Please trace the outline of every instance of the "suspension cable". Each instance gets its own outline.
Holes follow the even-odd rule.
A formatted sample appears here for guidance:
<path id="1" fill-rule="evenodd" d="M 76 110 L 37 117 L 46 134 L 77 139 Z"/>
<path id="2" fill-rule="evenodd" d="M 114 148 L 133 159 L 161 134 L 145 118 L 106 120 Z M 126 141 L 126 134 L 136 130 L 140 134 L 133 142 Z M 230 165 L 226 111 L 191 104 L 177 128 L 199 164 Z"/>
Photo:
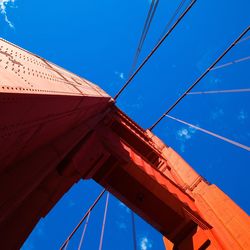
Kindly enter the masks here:
<path id="1" fill-rule="evenodd" d="M 189 11 L 193 6 L 196 2 L 198 0 L 193 0 L 191 3 L 173 25 L 168 31 L 157 44 L 144 60 L 131 76 L 129 78 L 127 81 L 115 96 L 114 99 L 115 100 L 117 99 L 124 90 L 131 82 L 138 73 L 152 56 L 162 44 L 165 40 L 168 37 L 178 24 Z"/>
<path id="2" fill-rule="evenodd" d="M 205 91 L 189 92 L 188 95 L 196 95 L 209 94 L 213 94 L 228 93 L 237 93 L 250 92 L 250 88 L 247 88 L 243 89 L 237 89 L 223 90 L 219 90 Z"/>
<path id="3" fill-rule="evenodd" d="M 172 23 L 175 19 L 176 17 L 179 13 L 181 9 L 187 0 L 182 0 L 175 11 L 170 19 L 166 25 L 160 37 L 159 42 L 162 36 L 163 37 L 164 35 L 167 31 Z"/>
<path id="4" fill-rule="evenodd" d="M 250 151 L 250 147 L 237 142 L 222 136 L 205 129 L 202 128 L 189 123 L 184 121 L 168 115 L 165 116 L 167 117 L 174 120 L 179 122 L 180 123 L 184 124 L 195 129 L 205 133 L 209 135 L 213 136 L 224 141 L 234 145 L 240 148 L 244 149 L 248 151 Z"/>
<path id="5" fill-rule="evenodd" d="M 68 240 L 64 248 L 62 249 L 67 250 L 68 244 L 69 246 L 69 242 Z"/>
<path id="6" fill-rule="evenodd" d="M 134 212 L 131 210 L 130 209 L 131 213 L 132 228 L 133 245 L 134 249 L 134 250 L 138 249 L 137 248 L 136 231 L 135 221 Z"/>
<path id="7" fill-rule="evenodd" d="M 158 5 L 159 4 L 159 0 L 152 0 L 147 16 L 146 20 L 145 21 L 143 29 L 138 46 L 137 47 L 136 52 L 134 56 L 133 63 L 130 70 L 129 76 L 131 76 L 137 64 L 139 56 L 145 41 L 147 35 L 149 30 L 154 16 Z"/>
<path id="8" fill-rule="evenodd" d="M 88 223 L 90 216 L 91 212 L 89 212 L 85 223 L 84 228 L 82 232 L 82 233 L 78 247 L 78 250 L 81 250 L 82 245 L 84 237 L 85 237 L 85 234 L 87 229 Z"/>
<path id="9" fill-rule="evenodd" d="M 141 48 L 142 47 L 144 43 L 150 27 L 153 19 L 155 15 L 156 11 L 157 8 L 160 0 L 155 0 L 155 2 L 152 13 L 149 20 L 147 28 L 142 38 L 141 44 Z"/>
<path id="10" fill-rule="evenodd" d="M 227 63 L 220 65 L 217 66 L 211 69 L 211 71 L 227 67 L 231 65 L 232 65 L 245 61 L 250 60 L 250 56 L 246 56 L 248 57 L 241 58 Z"/>
<path id="11" fill-rule="evenodd" d="M 105 208 L 104 213 L 103 221 L 102 226 L 101 236 L 100 237 L 99 250 L 102 250 L 103 240 L 105 228 L 106 223 L 106 219 L 108 207 L 109 199 L 109 193 L 107 193 L 106 200 Z"/>
<path id="12" fill-rule="evenodd" d="M 167 114 L 172 111 L 183 98 L 197 85 L 210 71 L 227 53 L 231 50 L 246 33 L 250 30 L 250 26 L 248 26 L 239 36 L 221 55 L 217 58 L 197 80 L 181 95 L 160 118 L 148 129 L 151 131 L 152 131 Z"/>
<path id="13" fill-rule="evenodd" d="M 91 206 L 85 214 L 78 224 L 74 229 L 72 232 L 65 241 L 60 248 L 60 250 L 65 250 L 65 248 L 68 244 L 70 240 L 74 235 L 78 229 L 87 217 L 88 215 L 93 209 L 99 201 L 103 195 L 106 191 L 105 188 L 99 195 Z"/>
<path id="14" fill-rule="evenodd" d="M 244 42 L 250 40 L 250 36 L 248 36 L 246 37 L 241 39 L 238 43 Z"/>

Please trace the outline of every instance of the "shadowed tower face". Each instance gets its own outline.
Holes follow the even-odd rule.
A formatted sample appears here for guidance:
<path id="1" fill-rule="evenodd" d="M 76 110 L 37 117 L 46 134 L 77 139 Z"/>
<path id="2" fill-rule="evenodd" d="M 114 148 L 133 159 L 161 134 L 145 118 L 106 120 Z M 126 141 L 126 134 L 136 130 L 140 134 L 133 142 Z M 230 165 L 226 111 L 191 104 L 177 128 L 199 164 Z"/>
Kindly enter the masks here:
<path id="1" fill-rule="evenodd" d="M 3 249 L 18 249 L 27 237 L 41 217 L 45 216 L 56 203 L 69 189 L 72 185 L 81 179 L 94 179 L 162 233 L 167 249 L 250 249 L 249 216 L 220 190 L 215 185 L 211 185 L 193 170 L 177 153 L 149 131 L 145 131 L 116 107 L 112 98 L 96 85 L 18 47 L 0 39 L 0 163 L 0 225 L 1 237 L 0 242 Z"/>

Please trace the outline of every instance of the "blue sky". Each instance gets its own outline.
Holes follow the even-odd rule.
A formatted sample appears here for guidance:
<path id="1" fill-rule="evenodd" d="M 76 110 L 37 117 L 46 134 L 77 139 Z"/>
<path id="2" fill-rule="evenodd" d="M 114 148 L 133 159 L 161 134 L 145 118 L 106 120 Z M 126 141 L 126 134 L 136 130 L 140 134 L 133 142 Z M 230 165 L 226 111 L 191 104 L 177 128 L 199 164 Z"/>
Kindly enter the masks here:
<path id="1" fill-rule="evenodd" d="M 0 0 L 0 29 L 2 37 L 27 49 L 98 84 L 113 97 L 123 84 L 127 77 L 145 18 L 150 4 L 150 0 L 129 0 L 125 1 L 109 0 L 103 1 L 93 0 L 89 1 L 83 0 L 70 1 L 62 0 L 44 0 L 40 1 L 24 0 L 9 1 Z M 134 80 L 118 100 L 117 105 L 143 127 L 148 128 L 211 63 L 250 23 L 250 0 L 214 0 L 206 1 L 198 0 L 194 7 Z M 201 174 L 211 182 L 217 185 L 240 205 L 246 211 L 250 214 L 250 202 L 248 198 L 250 157 L 248 152 L 171 120 L 166 117 L 154 131 L 161 138 L 178 152 Z M 250 114 L 249 93 L 192 95 L 186 97 L 170 115 L 202 127 L 249 146 L 250 142 Z M 74 186 L 56 206 L 45 219 L 39 223 L 22 249 L 57 249 L 81 217 L 102 188 L 90 180 Z M 132 249 L 131 238 L 132 240 L 130 213 L 120 202 L 111 196 L 103 249 Z M 249 88 L 250 70 L 250 59 L 230 66 L 212 71 L 194 90 L 198 91 Z M 161 0 L 140 58 L 141 61 L 155 44 L 179 1 Z M 138 217 L 136 218 L 138 245 L 139 250 L 164 249 L 160 235 Z M 91 217 L 84 249 L 97 249 L 104 204 L 104 198 Z M 250 56 L 250 39 L 237 45 L 219 64 Z M 68 248 L 77 246 L 79 234 Z"/>

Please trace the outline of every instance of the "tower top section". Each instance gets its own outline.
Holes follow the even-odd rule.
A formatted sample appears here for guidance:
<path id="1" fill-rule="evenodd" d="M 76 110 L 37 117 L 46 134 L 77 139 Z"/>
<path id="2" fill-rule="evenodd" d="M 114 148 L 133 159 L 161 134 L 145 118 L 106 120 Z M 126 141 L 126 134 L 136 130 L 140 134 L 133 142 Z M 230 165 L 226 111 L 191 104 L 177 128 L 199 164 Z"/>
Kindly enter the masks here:
<path id="1" fill-rule="evenodd" d="M 35 94 L 56 95 L 92 96 L 97 97 L 109 97 L 109 95 L 99 87 L 91 82 L 68 71 L 42 58 L 19 47 L 1 38 L 0 39 L 0 71 L 1 77 L 0 88 L 0 92 L 11 93 Z"/>

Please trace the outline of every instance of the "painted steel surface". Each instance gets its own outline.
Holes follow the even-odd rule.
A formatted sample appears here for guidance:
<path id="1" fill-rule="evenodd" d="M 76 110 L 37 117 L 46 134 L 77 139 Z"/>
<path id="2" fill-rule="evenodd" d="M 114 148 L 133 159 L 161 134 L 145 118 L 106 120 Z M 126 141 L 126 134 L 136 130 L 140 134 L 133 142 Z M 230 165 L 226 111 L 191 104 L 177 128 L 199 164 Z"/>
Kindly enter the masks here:
<path id="1" fill-rule="evenodd" d="M 145 131 L 115 106 L 112 98 L 97 86 L 45 60 L 19 48 L 1 39 L 0 44 L 0 149 L 0 242 L 2 249 L 19 249 L 40 218 L 45 216 L 56 203 L 78 180 L 91 178 L 103 186 L 163 234 L 166 249 L 250 249 L 250 227 L 249 216 L 217 187 L 210 184 L 190 167 L 175 151 L 166 145 L 150 131 Z"/>
<path id="2" fill-rule="evenodd" d="M 0 230 L 1 234 L 0 241 L 2 249 L 19 249 L 22 243 L 40 218 L 45 215 L 58 200 L 73 184 L 79 180 L 80 176 L 72 176 L 66 177 L 59 171 L 63 171 L 62 163 L 66 156 L 82 139 L 94 124 L 100 120 L 113 101 L 111 97 L 94 84 L 63 69 L 4 40 L 0 40 L 0 173 Z"/>

